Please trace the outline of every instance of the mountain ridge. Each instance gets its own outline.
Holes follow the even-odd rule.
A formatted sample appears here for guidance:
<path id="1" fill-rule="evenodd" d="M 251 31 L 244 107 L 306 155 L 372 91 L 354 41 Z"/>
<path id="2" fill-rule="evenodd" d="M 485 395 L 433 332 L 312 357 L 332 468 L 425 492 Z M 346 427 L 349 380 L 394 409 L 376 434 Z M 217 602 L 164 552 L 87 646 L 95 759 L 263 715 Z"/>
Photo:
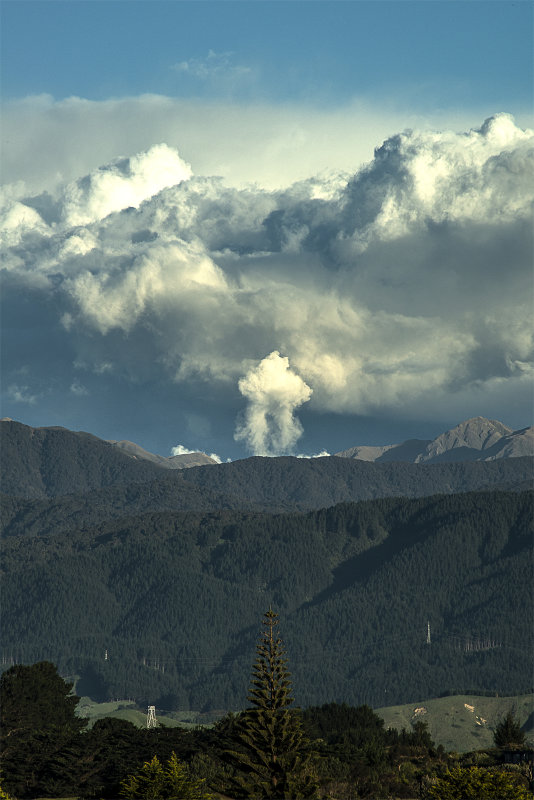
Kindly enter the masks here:
<path id="1" fill-rule="evenodd" d="M 396 444 L 380 446 L 357 446 L 338 452 L 335 456 L 373 462 L 398 461 L 412 463 L 430 463 L 464 461 L 490 461 L 499 459 L 534 455 L 534 427 L 519 429 L 515 431 L 497 420 L 490 420 L 484 417 L 478 416 L 464 421 L 431 440 L 412 439 Z"/>
<path id="2" fill-rule="evenodd" d="M 185 469 L 195 466 L 199 466 L 218 463 L 215 459 L 200 451 L 193 451 L 167 457 L 151 453 L 135 443 L 128 440 L 107 440 L 114 446 L 121 451 L 126 453 L 136 459 L 147 460 L 167 469 Z"/>
<path id="3" fill-rule="evenodd" d="M 0 461 L 1 485 L 4 494 L 36 500 L 62 496 L 79 496 L 94 492 L 101 493 L 96 506 L 112 508 L 114 516 L 126 502 L 147 510 L 213 510 L 217 508 L 245 508 L 275 512 L 308 510 L 348 502 L 391 496 L 421 497 L 436 494 L 495 489 L 506 490 L 522 490 L 530 487 L 534 470 L 534 459 L 527 457 L 503 458 L 485 462 L 460 461 L 451 463 L 367 462 L 359 459 L 328 456 L 311 459 L 283 456 L 272 458 L 256 456 L 228 463 L 193 466 L 187 469 L 170 470 L 148 460 L 135 458 L 110 443 L 90 434 L 71 432 L 63 428 L 32 428 L 16 422 L 1 422 L 2 457 Z"/>

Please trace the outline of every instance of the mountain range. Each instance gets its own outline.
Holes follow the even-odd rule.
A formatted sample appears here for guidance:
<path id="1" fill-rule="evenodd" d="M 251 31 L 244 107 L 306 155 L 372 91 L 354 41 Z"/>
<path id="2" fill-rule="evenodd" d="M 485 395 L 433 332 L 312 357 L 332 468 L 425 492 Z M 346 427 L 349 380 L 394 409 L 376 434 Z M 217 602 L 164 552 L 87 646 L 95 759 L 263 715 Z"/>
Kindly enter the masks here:
<path id="1" fill-rule="evenodd" d="M 398 461 L 370 462 L 355 458 L 326 457 L 307 459 L 286 456 L 275 458 L 253 457 L 222 464 L 213 463 L 181 469 L 170 469 L 155 460 L 141 455 L 141 448 L 132 451 L 84 432 L 73 432 L 61 427 L 33 428 L 11 420 L 1 420 L 0 425 L 0 440 L 2 455 L 0 462 L 0 484 L 5 494 L 32 499 L 39 499 L 86 494 L 95 491 L 101 492 L 96 508 L 111 507 L 111 513 L 116 514 L 123 506 L 148 510 L 210 510 L 247 508 L 262 511 L 302 511 L 330 506 L 337 503 L 393 496 L 416 497 L 445 493 L 494 489 L 515 491 L 532 487 L 533 459 L 526 456 L 485 461 L 455 461 L 435 463 L 413 463 Z"/>
<path id="2" fill-rule="evenodd" d="M 432 440 L 411 439 L 398 444 L 382 446 L 356 446 L 334 454 L 340 457 L 351 458 L 373 462 L 397 461 L 415 463 L 438 463 L 458 461 L 491 461 L 496 459 L 534 455 L 534 426 L 514 431 L 501 422 L 480 417 L 475 417 L 461 423 Z"/>
<path id="3" fill-rule="evenodd" d="M 472 491 L 491 488 L 515 491 L 532 487 L 532 428 L 509 433 L 507 426 L 478 417 L 463 423 L 429 443 L 419 439 L 385 448 L 352 448 L 334 456 L 309 459 L 286 456 L 275 458 L 252 457 L 221 465 L 203 453 L 190 453 L 167 458 L 150 453 L 132 442 L 106 441 L 90 434 L 59 427 L 34 428 L 9 419 L 0 420 L 0 485 L 5 494 L 34 499 L 78 494 L 107 489 L 109 494 L 128 486 L 129 501 L 147 503 L 149 498 L 167 508 L 205 510 L 209 509 L 253 507 L 259 510 L 300 510 L 325 507 L 336 503 L 392 496 L 417 497 L 444 492 Z M 151 482 L 157 485 L 148 493 L 134 486 Z"/>
<path id="4" fill-rule="evenodd" d="M 354 446 L 334 454 L 336 456 L 374 462 L 392 461 L 414 463 L 437 463 L 463 461 L 488 461 L 504 458 L 528 456 L 534 456 L 534 427 L 529 427 L 515 431 L 498 421 L 479 416 L 465 421 L 439 435 L 434 440 L 411 439 L 398 444 L 378 446 Z M 116 447 L 139 459 L 149 460 L 168 469 L 180 469 L 209 464 L 219 463 L 205 453 L 193 452 L 167 457 L 152 454 L 132 442 L 127 441 L 113 442 Z"/>

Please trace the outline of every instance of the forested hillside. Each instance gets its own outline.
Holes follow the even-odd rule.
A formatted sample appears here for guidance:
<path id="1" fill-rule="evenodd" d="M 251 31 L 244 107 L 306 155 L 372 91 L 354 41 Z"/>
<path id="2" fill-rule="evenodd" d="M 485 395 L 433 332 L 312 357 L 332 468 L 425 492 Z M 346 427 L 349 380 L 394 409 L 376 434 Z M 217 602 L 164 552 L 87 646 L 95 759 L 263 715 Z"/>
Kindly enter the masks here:
<path id="1" fill-rule="evenodd" d="M 88 491 L 111 485 L 146 481 L 165 473 L 163 469 L 148 461 L 139 461 L 106 442 L 88 433 L 70 431 L 62 427 L 35 428 L 10 420 L 1 420 L 0 424 L 1 448 L 0 470 L 2 491 L 8 494 L 32 498 L 39 498 Z"/>
<path id="2" fill-rule="evenodd" d="M 77 692 L 98 698 L 129 697 L 157 703 L 160 708 L 242 708 L 261 612 L 272 603 L 283 619 L 297 702 L 302 705 L 334 701 L 381 706 L 435 696 L 447 690 L 487 690 L 510 694 L 531 689 L 532 615 L 532 493 L 481 492 L 414 499 L 394 498 L 346 504 L 307 513 L 266 514 L 249 511 L 190 512 L 148 511 L 102 520 L 79 508 L 66 525 L 46 506 L 9 507 L 3 541 L 3 662 L 52 659 L 64 674 L 80 675 Z M 426 641 L 430 621 L 431 644 Z M 40 514 L 46 523 L 39 531 Z"/>
<path id="3" fill-rule="evenodd" d="M 436 464 L 426 465 L 403 463 L 372 463 L 334 457 L 303 459 L 289 457 L 269 458 L 255 457 L 226 464 L 189 469 L 184 478 L 190 484 L 262 506 L 267 509 L 290 510 L 307 510 L 327 507 L 344 502 L 386 497 L 419 497 L 442 493 L 477 491 L 485 489 L 518 490 L 532 487 L 534 461 L 531 457 L 505 459 L 495 462 Z"/>

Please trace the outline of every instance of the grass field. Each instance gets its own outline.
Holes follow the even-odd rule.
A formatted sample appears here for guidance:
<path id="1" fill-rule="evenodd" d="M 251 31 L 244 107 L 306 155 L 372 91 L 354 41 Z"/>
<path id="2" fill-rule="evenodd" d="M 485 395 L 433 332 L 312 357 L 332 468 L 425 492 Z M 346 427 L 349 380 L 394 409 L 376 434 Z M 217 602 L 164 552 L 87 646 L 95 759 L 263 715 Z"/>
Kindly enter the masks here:
<path id="1" fill-rule="evenodd" d="M 384 719 L 386 727 L 410 730 L 413 722 L 419 719 L 427 722 L 432 737 L 437 745 L 442 744 L 446 751 L 465 752 L 493 747 L 493 728 L 502 719 L 509 709 L 513 709 L 522 724 L 529 723 L 527 733 L 528 740 L 534 740 L 534 693 L 515 697 L 485 697 L 473 695 L 462 695 L 426 700 L 416 703 L 374 709 Z M 97 719 L 111 717 L 125 719 L 140 727 L 146 726 L 147 712 L 139 709 L 133 701 L 119 701 L 104 703 L 96 703 L 84 696 L 78 705 L 78 715 L 88 718 L 90 728 Z M 156 709 L 158 722 L 166 726 L 194 727 L 212 723 L 217 714 L 208 715 L 193 711 L 180 711 L 163 714 Z"/>
<path id="2" fill-rule="evenodd" d="M 97 703 L 86 697 L 82 697 L 77 708 L 78 716 L 88 718 L 90 728 L 97 720 L 109 717 L 123 719 L 131 722 L 138 727 L 145 727 L 147 720 L 147 711 L 139 708 L 134 701 L 120 700 L 104 703 Z M 207 715 L 200 712 L 192 711 L 160 712 L 156 708 L 157 720 L 161 725 L 173 727 L 180 726 L 185 728 L 196 727 L 200 725 L 211 725 L 214 719 L 223 714 Z"/>
<path id="3" fill-rule="evenodd" d="M 442 744 L 446 751 L 465 752 L 493 747 L 493 728 L 511 708 L 523 726 L 528 722 L 527 738 L 534 741 L 534 694 L 513 697 L 485 697 L 473 695 L 462 695 L 433 699 L 411 704 L 375 709 L 376 713 L 384 719 L 386 727 L 405 728 L 409 731 L 413 722 L 419 719 L 428 723 L 429 730 L 436 745 Z"/>

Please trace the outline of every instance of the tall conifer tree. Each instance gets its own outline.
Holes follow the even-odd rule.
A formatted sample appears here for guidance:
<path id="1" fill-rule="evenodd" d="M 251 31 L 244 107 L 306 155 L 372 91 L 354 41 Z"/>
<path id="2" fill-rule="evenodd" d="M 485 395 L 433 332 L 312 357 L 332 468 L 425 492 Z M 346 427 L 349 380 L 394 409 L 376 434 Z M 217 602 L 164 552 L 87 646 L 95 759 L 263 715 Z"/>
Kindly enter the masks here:
<path id="1" fill-rule="evenodd" d="M 251 687 L 248 698 L 253 707 L 242 714 L 238 723 L 235 741 L 238 749 L 229 753 L 230 758 L 241 774 L 236 776 L 234 794 L 244 797 L 258 799 L 296 800 L 300 798 L 313 798 L 317 796 L 317 786 L 309 767 L 309 757 L 305 753 L 308 743 L 298 719 L 288 708 L 292 703 L 290 676 L 281 639 L 276 634 L 279 616 L 270 609 L 262 620 L 263 630 L 252 671 Z"/>

